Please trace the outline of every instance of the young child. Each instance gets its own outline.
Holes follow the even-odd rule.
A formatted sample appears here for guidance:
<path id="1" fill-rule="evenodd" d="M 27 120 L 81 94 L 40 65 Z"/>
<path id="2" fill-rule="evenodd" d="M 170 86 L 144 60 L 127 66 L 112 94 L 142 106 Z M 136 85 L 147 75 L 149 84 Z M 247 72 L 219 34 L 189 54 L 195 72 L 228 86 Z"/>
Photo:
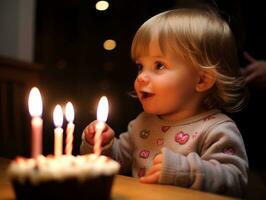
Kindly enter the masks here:
<path id="1" fill-rule="evenodd" d="M 221 111 L 231 112 L 239 110 L 245 101 L 245 94 L 244 81 L 240 74 L 233 35 L 228 25 L 214 12 L 210 10 L 192 9 L 177 9 L 164 12 L 153 17 L 144 23 L 137 32 L 134 38 L 131 51 L 132 58 L 136 63 L 138 71 L 134 86 L 137 96 L 141 103 L 144 111 L 135 119 L 129 123 L 127 132 L 120 134 L 119 139 L 114 138 L 114 132 L 107 124 L 102 135 L 103 139 L 103 152 L 121 163 L 122 168 L 121 173 L 132 172 L 133 177 L 140 177 L 140 181 L 144 183 L 156 183 L 173 185 L 206 191 L 236 196 L 241 196 L 247 181 L 248 161 L 242 137 L 235 123 Z M 85 129 L 82 136 L 81 153 L 87 153 L 92 152 L 94 142 L 95 122 L 91 122 Z"/>

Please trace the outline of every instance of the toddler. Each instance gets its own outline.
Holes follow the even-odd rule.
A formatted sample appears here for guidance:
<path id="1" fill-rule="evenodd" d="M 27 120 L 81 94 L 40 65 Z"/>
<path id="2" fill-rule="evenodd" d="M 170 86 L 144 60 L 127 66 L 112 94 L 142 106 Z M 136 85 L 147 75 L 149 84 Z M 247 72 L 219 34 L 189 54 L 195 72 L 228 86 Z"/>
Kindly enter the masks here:
<path id="1" fill-rule="evenodd" d="M 234 38 L 228 24 L 219 17 L 214 11 L 205 9 L 186 9 L 169 10 L 151 18 L 140 27 L 134 37 L 131 50 L 132 58 L 139 70 L 134 85 L 137 96 L 141 103 L 144 111 L 129 123 L 127 132 L 120 134 L 119 139 L 114 137 L 115 132 L 106 124 L 102 136 L 103 153 L 120 162 L 122 174 L 130 171 L 134 177 L 139 177 L 142 183 L 156 183 L 173 185 L 228 195 L 241 196 L 244 188 L 247 183 L 248 161 L 242 137 L 235 123 L 226 115 L 221 112 L 234 112 L 242 108 L 246 98 L 244 80 L 240 74 Z M 81 153 L 91 153 L 93 148 L 96 120 L 87 126 L 82 135 Z"/>

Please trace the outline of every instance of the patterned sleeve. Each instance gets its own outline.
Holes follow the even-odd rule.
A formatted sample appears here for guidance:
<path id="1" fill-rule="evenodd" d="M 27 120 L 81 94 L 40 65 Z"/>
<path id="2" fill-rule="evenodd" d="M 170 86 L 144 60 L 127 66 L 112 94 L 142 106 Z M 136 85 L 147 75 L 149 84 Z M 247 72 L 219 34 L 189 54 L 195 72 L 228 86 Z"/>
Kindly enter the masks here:
<path id="1" fill-rule="evenodd" d="M 164 148 L 163 151 L 164 160 L 162 173 L 160 179 L 160 183 L 165 184 L 171 184 L 210 192 L 236 196 L 242 196 L 248 179 L 248 162 L 242 138 L 235 124 L 229 121 L 216 124 L 207 131 L 205 137 L 202 138 L 200 151 L 190 153 L 186 156 L 172 152 L 171 150 Z"/>
<path id="2" fill-rule="evenodd" d="M 122 174 L 127 174 L 130 172 L 131 172 L 132 167 L 133 153 L 134 146 L 133 141 L 131 137 L 131 131 L 134 121 L 133 121 L 129 123 L 128 127 L 128 131 L 124 133 L 120 134 L 119 139 L 115 139 L 111 151 L 111 156 L 114 160 L 118 161 L 121 165 L 120 172 Z"/>

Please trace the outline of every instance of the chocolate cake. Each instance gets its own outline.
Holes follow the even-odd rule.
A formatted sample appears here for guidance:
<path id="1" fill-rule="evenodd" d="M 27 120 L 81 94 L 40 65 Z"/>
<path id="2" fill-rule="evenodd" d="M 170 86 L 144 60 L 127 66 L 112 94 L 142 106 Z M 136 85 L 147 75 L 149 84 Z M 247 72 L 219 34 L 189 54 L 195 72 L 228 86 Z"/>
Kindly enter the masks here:
<path id="1" fill-rule="evenodd" d="M 86 199 L 99 199 L 103 200 L 110 199 L 112 185 L 115 175 L 118 173 L 120 166 L 117 162 L 105 156 L 97 156 L 94 154 L 87 154 L 89 155 L 77 156 L 66 156 L 66 155 L 58 157 L 50 156 L 46 157 L 40 156 L 36 159 L 29 159 L 21 157 L 16 158 L 10 165 L 8 170 L 8 174 L 11 180 L 17 199 L 24 199 L 31 200 L 44 199 L 48 200 L 53 199 L 77 199 L 81 200 Z"/>

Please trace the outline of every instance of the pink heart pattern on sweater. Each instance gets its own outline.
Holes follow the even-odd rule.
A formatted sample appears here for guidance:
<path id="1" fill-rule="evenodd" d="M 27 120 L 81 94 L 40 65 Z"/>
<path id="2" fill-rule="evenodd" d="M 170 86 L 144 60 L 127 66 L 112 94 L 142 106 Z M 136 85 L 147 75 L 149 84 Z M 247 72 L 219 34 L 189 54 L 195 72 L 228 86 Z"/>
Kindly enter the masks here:
<path id="1" fill-rule="evenodd" d="M 168 131 L 170 128 L 170 126 L 162 126 L 161 129 L 163 133 L 164 131 L 164 133 Z"/>
<path id="2" fill-rule="evenodd" d="M 188 134 L 183 132 L 184 131 L 179 131 L 181 132 L 176 133 L 175 137 L 175 141 L 180 144 L 182 145 L 186 143 L 189 139 L 189 135 Z"/>
<path id="3" fill-rule="evenodd" d="M 158 138 L 156 142 L 158 146 L 165 144 L 164 143 L 164 139 L 162 138 Z"/>
<path id="4" fill-rule="evenodd" d="M 147 159 L 149 157 L 150 151 L 148 151 L 144 149 L 140 151 L 139 156 L 141 158 Z"/>

